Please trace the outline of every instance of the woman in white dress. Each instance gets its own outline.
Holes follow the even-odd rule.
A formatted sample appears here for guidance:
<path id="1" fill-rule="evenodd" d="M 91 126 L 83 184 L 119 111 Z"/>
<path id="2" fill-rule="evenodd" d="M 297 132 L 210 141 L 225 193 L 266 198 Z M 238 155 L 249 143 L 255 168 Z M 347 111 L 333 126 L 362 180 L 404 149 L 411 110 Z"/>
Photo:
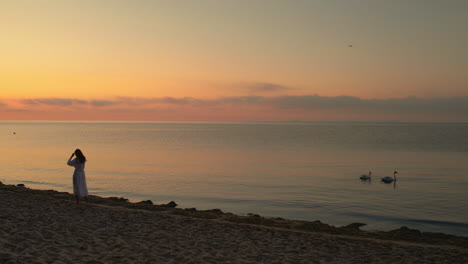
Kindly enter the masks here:
<path id="1" fill-rule="evenodd" d="M 88 192 L 86 183 L 85 172 L 84 170 L 85 166 L 86 159 L 81 150 L 80 149 L 76 149 L 74 153 L 72 154 L 67 163 L 69 166 L 73 166 L 75 169 L 73 175 L 73 191 L 76 198 L 76 203 L 79 204 L 79 199 L 80 197 L 84 197 L 87 201 Z M 76 158 L 73 159 L 73 158 L 76 154 Z"/>

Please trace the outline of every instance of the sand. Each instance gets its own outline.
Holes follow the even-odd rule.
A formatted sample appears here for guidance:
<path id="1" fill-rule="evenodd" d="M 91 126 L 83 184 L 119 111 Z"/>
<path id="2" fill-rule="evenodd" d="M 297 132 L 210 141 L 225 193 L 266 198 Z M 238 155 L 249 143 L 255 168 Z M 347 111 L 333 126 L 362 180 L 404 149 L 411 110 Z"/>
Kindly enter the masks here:
<path id="1" fill-rule="evenodd" d="M 78 206 L 71 198 L 59 199 L 52 195 L 24 190 L 18 187 L 2 185 L 0 189 L 0 263 L 292 263 L 296 264 L 303 263 L 468 263 L 468 249 L 460 247 L 411 243 L 293 230 L 224 221 L 219 219 L 203 219 L 171 214 L 166 211 L 150 211 L 91 203 L 82 203 Z"/>

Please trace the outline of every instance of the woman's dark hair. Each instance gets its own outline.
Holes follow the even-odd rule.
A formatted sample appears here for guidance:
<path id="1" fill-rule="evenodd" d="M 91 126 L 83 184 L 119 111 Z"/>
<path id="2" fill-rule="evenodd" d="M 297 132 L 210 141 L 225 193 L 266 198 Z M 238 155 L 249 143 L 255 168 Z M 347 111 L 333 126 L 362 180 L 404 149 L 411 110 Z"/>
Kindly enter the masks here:
<path id="1" fill-rule="evenodd" d="M 80 149 L 76 149 L 75 152 L 76 157 L 77 157 L 81 164 L 82 163 L 86 162 L 86 157 L 85 157 Z"/>

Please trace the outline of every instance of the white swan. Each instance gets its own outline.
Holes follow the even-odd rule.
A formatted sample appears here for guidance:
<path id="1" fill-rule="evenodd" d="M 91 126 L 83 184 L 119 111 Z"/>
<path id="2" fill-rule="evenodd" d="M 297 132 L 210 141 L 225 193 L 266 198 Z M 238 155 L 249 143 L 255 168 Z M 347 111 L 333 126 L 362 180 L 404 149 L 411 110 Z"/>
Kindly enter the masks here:
<path id="1" fill-rule="evenodd" d="M 382 181 L 385 183 L 391 183 L 397 180 L 396 175 L 399 172 L 395 171 L 394 172 L 394 177 L 388 176 L 384 176 L 386 177 L 381 178 L 381 182 Z"/>
<path id="2" fill-rule="evenodd" d="M 368 175 L 364 174 L 363 173 L 360 177 L 361 180 L 371 180 L 371 176 L 372 172 L 370 170 Z"/>

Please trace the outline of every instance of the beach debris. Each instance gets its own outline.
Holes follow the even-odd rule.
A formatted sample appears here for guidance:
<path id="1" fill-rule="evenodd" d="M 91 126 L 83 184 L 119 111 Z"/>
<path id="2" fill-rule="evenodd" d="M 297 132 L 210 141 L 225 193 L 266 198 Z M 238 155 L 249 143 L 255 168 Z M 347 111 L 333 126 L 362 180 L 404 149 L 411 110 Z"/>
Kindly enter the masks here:
<path id="1" fill-rule="evenodd" d="M 153 202 L 150 200 L 145 200 L 143 201 L 138 202 L 135 204 L 146 204 L 153 205 Z"/>
<path id="2" fill-rule="evenodd" d="M 174 208 L 178 206 L 178 204 L 176 202 L 172 201 L 170 202 L 165 205 L 162 206 L 164 206 Z"/>
<path id="3" fill-rule="evenodd" d="M 118 198 L 120 197 L 108 197 L 107 199 L 118 202 L 128 202 L 128 199 L 122 197 Z"/>
<path id="4" fill-rule="evenodd" d="M 212 209 L 208 210 L 205 210 L 205 212 L 215 213 L 216 214 L 223 214 L 223 211 L 220 209 Z"/>
<path id="5" fill-rule="evenodd" d="M 349 229 L 353 229 L 360 230 L 358 229 L 362 226 L 364 226 L 367 224 L 363 223 L 351 223 L 351 224 L 341 227 L 344 228 Z"/>
<path id="6" fill-rule="evenodd" d="M 261 216 L 257 214 L 249 213 L 247 215 L 254 218 L 261 218 Z"/>
<path id="7" fill-rule="evenodd" d="M 403 226 L 398 229 L 392 230 L 387 233 L 389 234 L 395 238 L 407 240 L 412 241 L 417 241 L 421 238 L 422 234 L 421 231 L 420 231 L 416 229 L 411 229 L 405 226 Z"/>

